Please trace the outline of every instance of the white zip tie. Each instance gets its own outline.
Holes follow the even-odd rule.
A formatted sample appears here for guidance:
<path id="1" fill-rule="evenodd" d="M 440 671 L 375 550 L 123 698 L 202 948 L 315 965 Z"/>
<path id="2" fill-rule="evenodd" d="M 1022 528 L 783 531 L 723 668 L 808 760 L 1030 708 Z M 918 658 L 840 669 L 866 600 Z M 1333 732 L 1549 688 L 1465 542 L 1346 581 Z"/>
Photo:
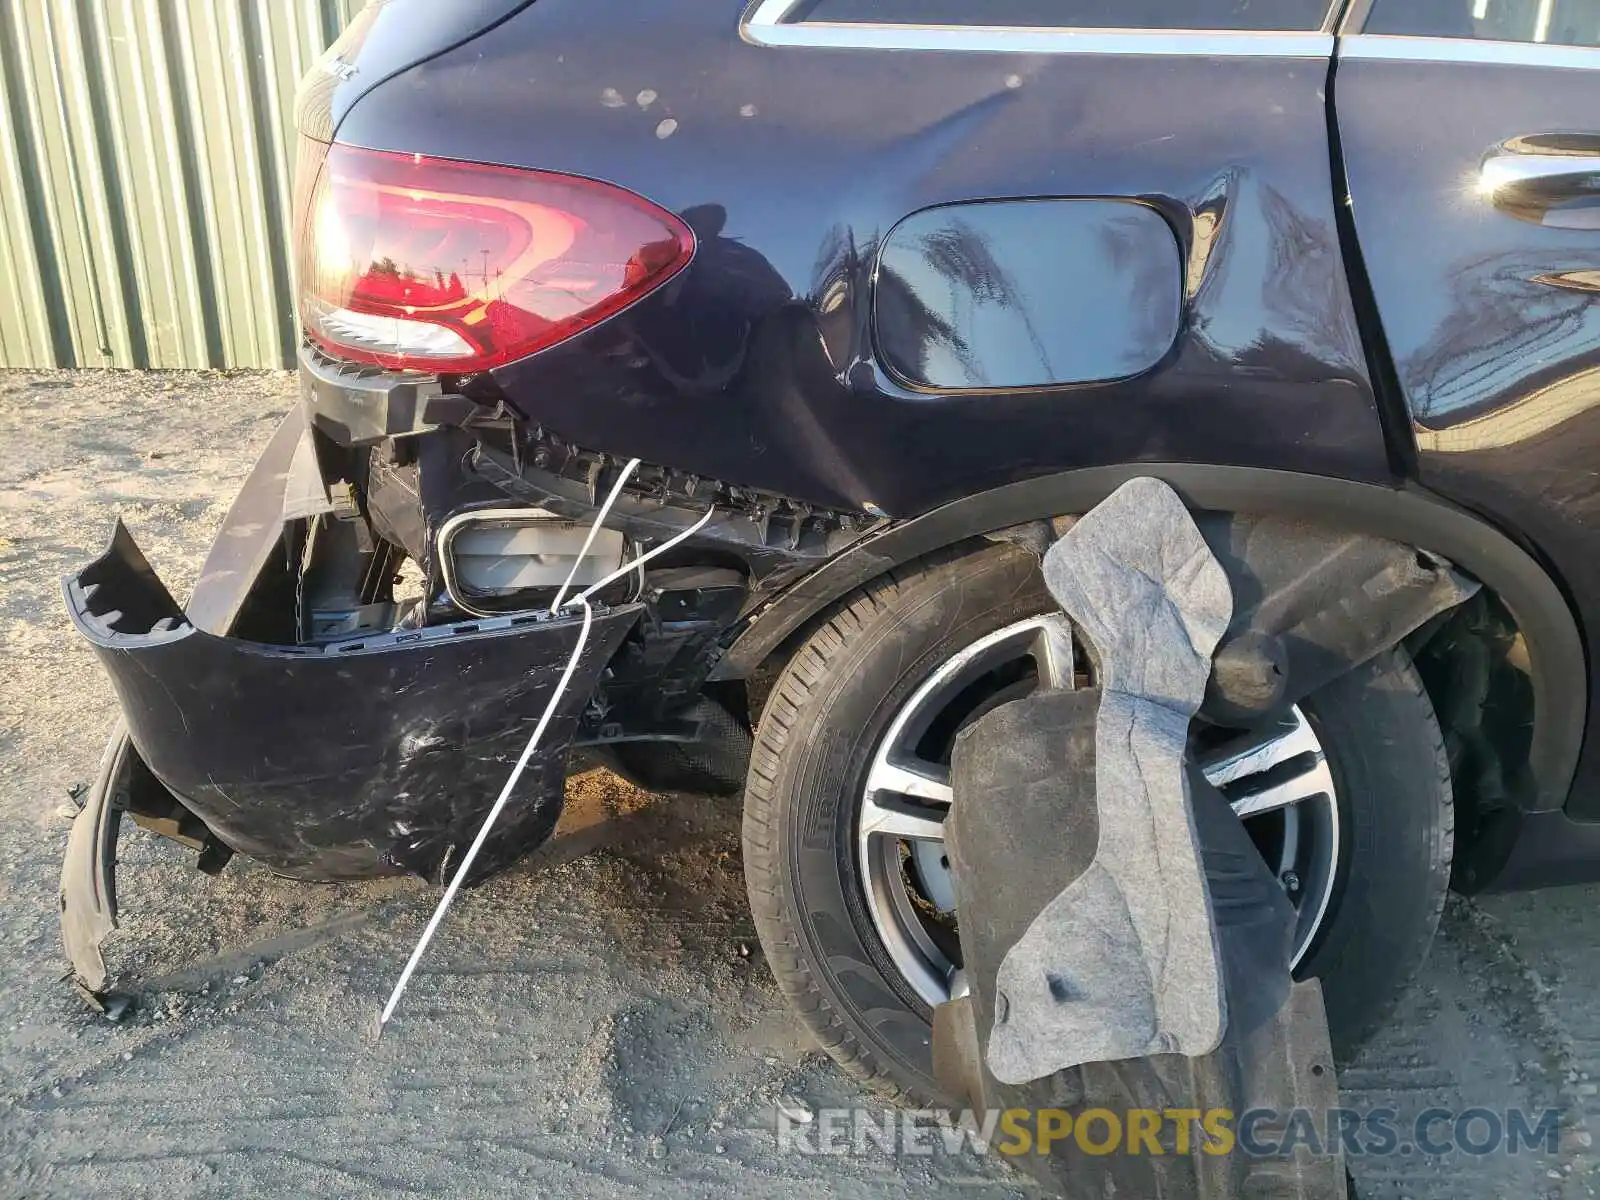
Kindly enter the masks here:
<path id="1" fill-rule="evenodd" d="M 379 1037 L 395 1010 L 413 974 L 534 753 L 562 699 L 584 651 L 592 627 L 593 611 L 588 601 L 590 595 L 643 565 L 653 558 L 678 545 L 705 526 L 714 514 L 714 504 L 694 525 L 612 573 L 563 604 L 562 599 L 577 568 L 576 562 L 550 610 L 553 615 L 558 608 L 581 604 L 585 615 L 576 645 L 551 696 L 525 748 L 451 880 L 404 967 L 376 1023 L 375 1033 Z M 579 557 L 580 563 L 639 460 L 630 461 L 596 516 Z"/>
<path id="2" fill-rule="evenodd" d="M 612 572 L 586 589 L 576 597 L 567 601 L 567 605 L 588 597 L 681 543 L 707 525 L 715 513 L 714 505 L 693 525 L 680 532 L 672 538 Z"/>
<path id="3" fill-rule="evenodd" d="M 377 1031 L 379 1035 L 392 1015 L 409 981 L 501 812 L 504 808 L 537 747 L 563 696 L 584 650 L 591 628 L 593 612 L 585 597 L 577 597 L 584 610 L 583 624 L 575 647 L 550 699 L 521 755 L 458 868 L 409 958 L 378 1020 Z"/>
<path id="4" fill-rule="evenodd" d="M 552 615 L 560 608 L 576 574 L 583 562 L 601 527 L 601 523 L 618 498 L 625 484 L 641 463 L 641 459 L 635 458 L 628 462 L 619 475 L 609 495 L 599 511 L 599 515 L 593 523 L 568 575 L 559 589 L 549 611 Z"/>

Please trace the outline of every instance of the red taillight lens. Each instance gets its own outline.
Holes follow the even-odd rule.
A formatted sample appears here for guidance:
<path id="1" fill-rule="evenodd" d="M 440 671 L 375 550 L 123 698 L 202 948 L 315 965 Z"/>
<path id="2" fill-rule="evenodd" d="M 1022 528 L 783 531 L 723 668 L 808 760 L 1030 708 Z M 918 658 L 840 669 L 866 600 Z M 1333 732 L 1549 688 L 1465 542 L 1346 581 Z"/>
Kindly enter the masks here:
<path id="1" fill-rule="evenodd" d="M 693 233 L 676 216 L 621 188 L 581 178 L 332 145 L 300 228 L 301 316 L 310 338 L 335 357 L 383 366 L 458 372 L 493 368 L 556 344 L 605 319 L 662 285 L 686 265 L 694 251 Z"/>

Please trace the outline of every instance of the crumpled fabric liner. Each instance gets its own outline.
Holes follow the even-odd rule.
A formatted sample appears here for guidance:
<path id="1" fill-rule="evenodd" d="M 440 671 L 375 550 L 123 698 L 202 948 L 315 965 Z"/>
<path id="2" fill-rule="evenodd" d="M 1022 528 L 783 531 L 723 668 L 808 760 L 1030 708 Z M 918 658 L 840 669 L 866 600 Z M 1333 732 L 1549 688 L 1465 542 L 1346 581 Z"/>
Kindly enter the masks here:
<path id="1" fill-rule="evenodd" d="M 1125 484 L 1076 524 L 1043 558 L 1044 579 L 1053 596 L 1084 634 L 1097 657 L 1101 700 L 1095 727 L 1095 780 L 1099 830 L 1096 854 L 1086 871 L 1041 910 L 1003 959 L 996 980 L 995 1024 L 985 1053 L 991 1073 L 1004 1084 L 1025 1083 L 1083 1063 L 1135 1058 L 1157 1053 L 1209 1054 L 1222 1042 L 1227 1016 L 1219 951 L 1188 793 L 1184 759 L 1189 725 L 1204 696 L 1213 653 L 1232 617 L 1233 599 L 1227 578 L 1177 494 L 1163 481 L 1140 477 Z"/>

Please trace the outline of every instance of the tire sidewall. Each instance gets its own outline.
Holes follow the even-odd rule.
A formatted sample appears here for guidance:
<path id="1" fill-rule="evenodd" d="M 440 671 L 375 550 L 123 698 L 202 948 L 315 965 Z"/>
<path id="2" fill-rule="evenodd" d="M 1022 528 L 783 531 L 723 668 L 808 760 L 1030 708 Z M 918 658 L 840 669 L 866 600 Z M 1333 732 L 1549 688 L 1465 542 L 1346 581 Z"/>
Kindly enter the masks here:
<path id="1" fill-rule="evenodd" d="M 1339 862 L 1329 909 L 1295 975 L 1320 978 L 1336 1060 L 1346 1061 L 1375 1030 L 1425 958 L 1446 898 L 1453 851 L 1453 806 L 1448 761 L 1433 708 L 1406 653 L 1396 647 L 1351 670 L 1302 703 L 1327 759 L 1334 781 L 1340 820 Z"/>
<path id="2" fill-rule="evenodd" d="M 877 1054 L 890 1054 L 896 1079 L 927 1098 L 939 1095 L 932 1077 L 930 1010 L 894 967 L 874 928 L 863 889 L 855 831 L 870 759 L 895 716 L 918 687 L 950 658 L 983 636 L 1047 610 L 1051 604 L 1034 557 L 1011 546 L 995 546 L 921 574 L 898 591 L 897 601 L 845 639 L 841 653 L 830 662 L 821 687 L 788 735 L 804 748 L 789 755 L 777 792 L 797 798 L 780 824 L 779 863 L 784 871 L 785 906 L 838 1017 Z"/>

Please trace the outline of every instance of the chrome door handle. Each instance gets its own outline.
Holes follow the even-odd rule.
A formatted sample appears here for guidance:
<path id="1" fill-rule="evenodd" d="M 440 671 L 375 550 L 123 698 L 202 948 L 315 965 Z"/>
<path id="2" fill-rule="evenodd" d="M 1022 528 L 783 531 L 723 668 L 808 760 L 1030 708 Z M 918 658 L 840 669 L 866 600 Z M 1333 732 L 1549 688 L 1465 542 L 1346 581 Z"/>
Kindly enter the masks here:
<path id="1" fill-rule="evenodd" d="M 1500 210 L 1517 218 L 1546 226 L 1582 229 L 1600 229 L 1600 144 L 1594 152 L 1540 149 L 1535 138 L 1522 138 L 1498 147 L 1485 156 L 1480 168 L 1479 192 Z M 1563 138 L 1570 143 L 1577 138 Z"/>

